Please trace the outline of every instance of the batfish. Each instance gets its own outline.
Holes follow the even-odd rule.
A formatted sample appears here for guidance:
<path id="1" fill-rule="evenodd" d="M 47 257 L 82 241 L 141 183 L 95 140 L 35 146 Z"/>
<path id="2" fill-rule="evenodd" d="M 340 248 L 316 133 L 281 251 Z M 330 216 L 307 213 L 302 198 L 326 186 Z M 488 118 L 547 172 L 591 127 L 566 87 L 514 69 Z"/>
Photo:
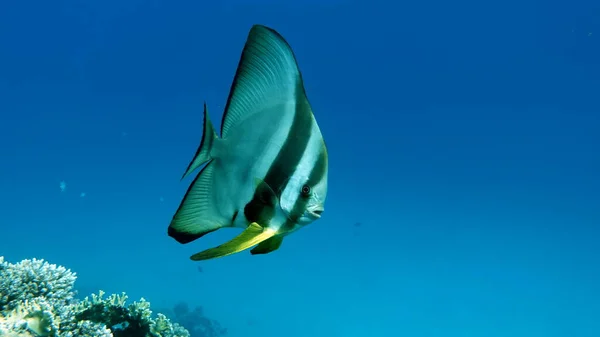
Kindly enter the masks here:
<path id="1" fill-rule="evenodd" d="M 327 148 L 306 94 L 301 73 L 291 47 L 279 33 L 263 25 L 254 25 L 248 34 L 226 104 L 219 138 L 209 118 L 206 101 L 204 107 L 203 134 L 197 152 L 184 173 L 182 179 L 205 164 L 189 187 L 168 228 L 168 235 L 184 245 L 218 229 L 230 227 L 243 228 L 243 232 L 228 242 L 193 255 L 192 260 L 205 260 L 229 255 L 254 247 L 250 254 L 266 254 L 279 249 L 285 236 L 319 219 L 323 212 L 327 192 L 328 164 Z"/>

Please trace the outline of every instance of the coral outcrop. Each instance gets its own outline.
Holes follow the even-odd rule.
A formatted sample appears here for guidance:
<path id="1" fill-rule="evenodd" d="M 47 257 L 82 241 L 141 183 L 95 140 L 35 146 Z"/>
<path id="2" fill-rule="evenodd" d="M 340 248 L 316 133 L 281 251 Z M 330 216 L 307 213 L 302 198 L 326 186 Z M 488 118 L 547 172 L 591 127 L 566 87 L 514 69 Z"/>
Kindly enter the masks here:
<path id="1" fill-rule="evenodd" d="M 154 315 L 150 309 L 150 303 L 142 299 L 128 304 L 126 294 L 115 294 L 105 297 L 103 291 L 81 300 L 75 298 L 74 286 L 76 274 L 61 266 L 54 265 L 40 259 L 24 260 L 15 264 L 8 263 L 0 256 L 0 337 L 163 337 L 190 337 L 189 332 L 179 324 L 171 322 L 165 315 L 159 314 Z"/>

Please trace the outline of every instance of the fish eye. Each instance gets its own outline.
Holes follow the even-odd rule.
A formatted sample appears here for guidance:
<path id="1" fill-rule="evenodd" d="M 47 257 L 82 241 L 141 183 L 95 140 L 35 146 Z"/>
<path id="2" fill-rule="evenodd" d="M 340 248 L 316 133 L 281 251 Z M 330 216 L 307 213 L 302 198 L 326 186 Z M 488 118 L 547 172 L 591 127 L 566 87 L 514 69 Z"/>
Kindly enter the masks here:
<path id="1" fill-rule="evenodd" d="M 306 185 L 303 185 L 301 190 L 302 196 L 307 197 L 309 196 L 311 191 L 311 187 L 310 186 L 305 184 Z"/>

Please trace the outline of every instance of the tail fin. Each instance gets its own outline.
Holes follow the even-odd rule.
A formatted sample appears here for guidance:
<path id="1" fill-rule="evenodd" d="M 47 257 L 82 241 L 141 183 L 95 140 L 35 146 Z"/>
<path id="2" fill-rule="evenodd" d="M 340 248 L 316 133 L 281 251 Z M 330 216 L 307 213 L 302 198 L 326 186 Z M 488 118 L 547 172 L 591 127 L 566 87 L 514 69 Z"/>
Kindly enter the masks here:
<path id="1" fill-rule="evenodd" d="M 211 151 L 213 144 L 214 140 L 218 137 L 210 120 L 208 114 L 206 102 L 204 102 L 204 119 L 203 134 L 201 142 L 192 161 L 191 161 L 181 179 L 183 180 L 186 177 L 196 169 L 213 158 L 211 156 Z"/>

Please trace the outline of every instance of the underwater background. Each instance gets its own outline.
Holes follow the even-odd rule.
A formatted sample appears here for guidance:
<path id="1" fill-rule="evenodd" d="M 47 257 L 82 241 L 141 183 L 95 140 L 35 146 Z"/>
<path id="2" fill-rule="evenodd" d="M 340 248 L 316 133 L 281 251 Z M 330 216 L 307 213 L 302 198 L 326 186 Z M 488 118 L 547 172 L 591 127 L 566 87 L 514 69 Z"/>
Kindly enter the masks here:
<path id="1" fill-rule="evenodd" d="M 170 309 L 183 302 L 192 309 L 201 305 L 204 317 L 218 321 L 231 337 L 285 336 L 562 337 L 600 337 L 600 1 L 413 1 L 391 2 L 229 0 L 213 2 L 184 0 L 28 1 L 0 1 L 0 255 L 13 262 L 36 257 L 70 268 L 78 274 L 76 287 L 83 295 L 101 290 L 149 299 L 154 309 Z M 206 101 L 217 129 L 248 30 L 256 22 L 279 30 L 295 51 L 309 98 L 329 149 L 329 193 L 323 218 L 288 237 L 278 251 L 257 257 L 246 252 L 197 264 L 189 256 L 235 235 L 237 230 L 223 230 L 184 246 L 166 235 L 167 227 L 192 178 L 179 180 L 197 147 L 202 131 L 202 103 Z"/>

